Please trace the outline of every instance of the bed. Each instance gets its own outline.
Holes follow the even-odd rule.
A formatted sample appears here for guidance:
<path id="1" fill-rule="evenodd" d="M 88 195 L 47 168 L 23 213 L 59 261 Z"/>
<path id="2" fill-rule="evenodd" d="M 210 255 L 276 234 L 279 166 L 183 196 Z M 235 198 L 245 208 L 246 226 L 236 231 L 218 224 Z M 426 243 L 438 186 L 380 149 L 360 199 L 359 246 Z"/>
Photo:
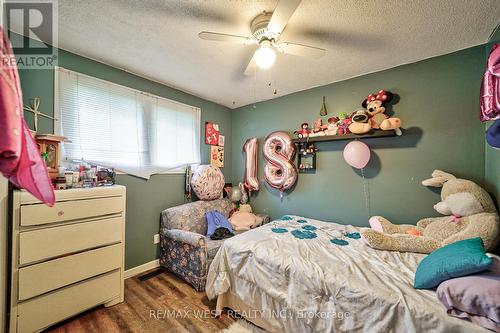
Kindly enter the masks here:
<path id="1" fill-rule="evenodd" d="M 412 286 L 415 269 L 425 255 L 374 250 L 366 246 L 360 238 L 357 227 L 343 225 L 290 215 L 258 228 L 226 240 L 216 255 L 209 269 L 206 288 L 207 296 L 211 299 L 217 298 L 217 310 L 231 308 L 253 323 L 269 331 L 282 332 L 467 332 L 490 332 L 469 322 L 448 316 L 432 290 L 415 290 Z"/>

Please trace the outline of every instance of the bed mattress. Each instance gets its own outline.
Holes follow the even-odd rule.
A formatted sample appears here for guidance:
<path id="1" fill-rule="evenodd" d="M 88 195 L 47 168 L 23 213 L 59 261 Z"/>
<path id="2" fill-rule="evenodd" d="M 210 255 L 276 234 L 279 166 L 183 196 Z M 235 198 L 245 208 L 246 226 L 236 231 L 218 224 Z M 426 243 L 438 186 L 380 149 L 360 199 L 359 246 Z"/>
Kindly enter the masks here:
<path id="1" fill-rule="evenodd" d="M 216 255 L 209 269 L 206 288 L 207 295 L 211 299 L 225 293 L 231 293 L 259 313 L 243 313 L 250 321 L 253 315 L 263 317 L 271 325 L 279 330 L 289 332 L 483 332 L 488 331 L 469 322 L 448 316 L 432 290 L 415 290 L 412 286 L 416 269 L 424 254 L 379 251 L 366 246 L 359 237 L 358 228 L 291 215 L 258 228 L 226 240 Z"/>

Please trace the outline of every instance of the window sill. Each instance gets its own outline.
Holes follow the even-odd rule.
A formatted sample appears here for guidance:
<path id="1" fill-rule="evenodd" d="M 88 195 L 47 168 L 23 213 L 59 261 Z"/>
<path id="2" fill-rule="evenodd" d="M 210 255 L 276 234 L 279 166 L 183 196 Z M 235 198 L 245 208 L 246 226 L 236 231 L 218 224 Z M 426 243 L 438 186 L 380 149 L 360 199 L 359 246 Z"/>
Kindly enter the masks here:
<path id="1" fill-rule="evenodd" d="M 151 176 L 158 175 L 184 175 L 186 171 L 184 170 L 186 169 L 176 169 L 178 170 L 165 171 L 156 173 L 151 175 Z M 131 175 L 131 174 L 124 172 L 120 171 L 116 171 L 114 172 L 118 175 Z"/>

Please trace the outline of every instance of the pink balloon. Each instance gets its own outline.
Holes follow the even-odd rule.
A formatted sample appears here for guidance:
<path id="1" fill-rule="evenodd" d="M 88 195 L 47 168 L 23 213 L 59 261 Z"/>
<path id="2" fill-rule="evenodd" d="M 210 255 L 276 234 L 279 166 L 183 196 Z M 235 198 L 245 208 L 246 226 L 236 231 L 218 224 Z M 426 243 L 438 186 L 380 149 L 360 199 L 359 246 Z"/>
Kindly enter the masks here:
<path id="1" fill-rule="evenodd" d="M 268 136 L 265 140 L 263 148 L 263 155 L 265 160 L 264 173 L 264 178 L 269 185 L 279 190 L 282 196 L 283 191 L 291 188 L 297 179 L 297 171 L 292 161 L 295 153 L 295 147 L 290 137 L 287 133 L 281 131 L 277 131 L 268 135 Z"/>
<path id="2" fill-rule="evenodd" d="M 486 70 L 483 76 L 480 92 L 480 120 L 484 122 L 493 120 L 500 119 L 500 44 L 494 44 L 494 45 L 488 59 Z"/>
<path id="3" fill-rule="evenodd" d="M 355 140 L 357 141 L 353 141 L 346 145 L 343 154 L 345 161 L 351 166 L 355 168 L 360 169 L 364 168 L 368 164 L 371 155 L 369 147 L 365 143 Z"/>
<path id="4" fill-rule="evenodd" d="M 258 161 L 257 158 L 258 138 L 249 138 L 245 143 L 243 147 L 243 151 L 245 155 L 245 170 L 244 185 L 248 190 L 250 192 L 259 190 L 259 183 L 257 177 L 257 165 Z"/>

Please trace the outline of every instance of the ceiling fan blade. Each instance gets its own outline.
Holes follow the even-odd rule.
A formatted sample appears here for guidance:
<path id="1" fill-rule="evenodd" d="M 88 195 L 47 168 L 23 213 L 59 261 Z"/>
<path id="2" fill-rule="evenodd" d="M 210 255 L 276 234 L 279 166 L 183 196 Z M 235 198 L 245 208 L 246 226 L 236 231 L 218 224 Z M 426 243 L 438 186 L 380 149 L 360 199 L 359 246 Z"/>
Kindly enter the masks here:
<path id="1" fill-rule="evenodd" d="M 279 35 L 283 30 L 287 24 L 289 20 L 301 2 L 301 0 L 280 0 L 272 15 L 272 16 L 268 24 L 267 28 L 272 34 Z"/>
<path id="2" fill-rule="evenodd" d="M 246 45 L 250 45 L 255 44 L 258 42 L 252 38 L 241 36 L 227 34 L 211 32 L 203 31 L 198 34 L 198 35 L 201 39 L 214 41 L 229 42 L 241 44 Z"/>
<path id="3" fill-rule="evenodd" d="M 245 75 L 249 76 L 254 75 L 255 72 L 257 67 L 256 63 L 253 56 L 252 57 L 247 66 L 244 72 Z"/>
<path id="4" fill-rule="evenodd" d="M 322 57 L 326 54 L 326 50 L 324 49 L 310 46 L 285 42 L 277 44 L 276 48 L 283 53 L 297 56 L 314 58 L 318 59 Z"/>

